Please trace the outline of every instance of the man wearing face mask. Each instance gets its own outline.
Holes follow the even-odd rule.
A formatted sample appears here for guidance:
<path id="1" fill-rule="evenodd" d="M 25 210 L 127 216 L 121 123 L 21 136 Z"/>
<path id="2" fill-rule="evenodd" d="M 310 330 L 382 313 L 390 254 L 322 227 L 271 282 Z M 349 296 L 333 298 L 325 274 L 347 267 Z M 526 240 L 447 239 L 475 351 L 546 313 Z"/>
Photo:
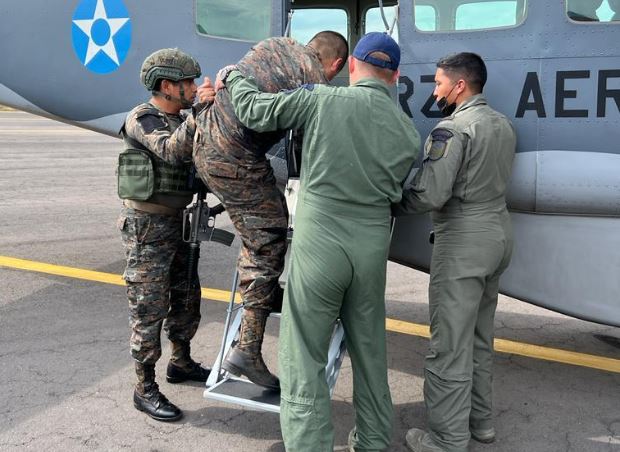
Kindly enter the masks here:
<path id="1" fill-rule="evenodd" d="M 466 451 L 470 437 L 481 442 L 492 442 L 495 438 L 492 417 L 492 396 L 493 324 L 498 295 L 499 277 L 509 264 L 512 247 L 512 231 L 505 198 L 516 147 L 516 135 L 508 118 L 489 107 L 482 91 L 487 75 L 485 64 L 477 54 L 461 53 L 443 58 L 437 63 L 435 96 L 439 107 L 447 117 L 437 124 L 426 141 L 423 165 L 404 192 L 402 202 L 392 209 L 396 215 L 431 212 L 435 236 L 430 272 L 429 301 L 431 331 L 430 350 L 425 362 L 424 395 L 430 432 L 412 428 L 405 437 L 408 445 L 412 451 Z"/>

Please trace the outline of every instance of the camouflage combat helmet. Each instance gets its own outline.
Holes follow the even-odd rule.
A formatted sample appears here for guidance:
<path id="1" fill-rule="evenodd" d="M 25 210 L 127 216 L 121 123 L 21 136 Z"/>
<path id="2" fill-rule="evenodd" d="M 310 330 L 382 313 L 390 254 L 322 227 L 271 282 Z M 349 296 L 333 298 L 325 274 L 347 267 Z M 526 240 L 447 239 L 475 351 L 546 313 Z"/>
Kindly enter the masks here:
<path id="1" fill-rule="evenodd" d="M 140 75 L 141 81 L 149 91 L 153 91 L 158 80 L 163 79 L 171 80 L 176 82 L 185 79 L 194 79 L 200 77 L 201 71 L 199 64 L 194 58 L 187 54 L 176 48 L 170 48 L 156 51 L 147 57 L 144 61 L 141 68 Z"/>

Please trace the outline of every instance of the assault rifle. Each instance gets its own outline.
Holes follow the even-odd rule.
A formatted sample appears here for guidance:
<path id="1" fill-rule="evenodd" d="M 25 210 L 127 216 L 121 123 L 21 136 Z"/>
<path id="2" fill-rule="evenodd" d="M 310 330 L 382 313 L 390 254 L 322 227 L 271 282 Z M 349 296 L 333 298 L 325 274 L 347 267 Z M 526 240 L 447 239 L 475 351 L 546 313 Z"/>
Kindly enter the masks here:
<path id="1" fill-rule="evenodd" d="M 196 202 L 184 210 L 183 217 L 183 240 L 188 243 L 190 248 L 188 260 L 188 282 L 193 281 L 196 275 L 200 249 L 200 242 L 205 241 L 213 241 L 230 247 L 236 235 L 224 230 L 215 227 L 215 217 L 225 210 L 224 206 L 221 203 L 211 207 L 207 204 L 207 194 L 210 192 L 207 186 L 198 178 L 194 181 L 198 186 L 198 191 Z"/>

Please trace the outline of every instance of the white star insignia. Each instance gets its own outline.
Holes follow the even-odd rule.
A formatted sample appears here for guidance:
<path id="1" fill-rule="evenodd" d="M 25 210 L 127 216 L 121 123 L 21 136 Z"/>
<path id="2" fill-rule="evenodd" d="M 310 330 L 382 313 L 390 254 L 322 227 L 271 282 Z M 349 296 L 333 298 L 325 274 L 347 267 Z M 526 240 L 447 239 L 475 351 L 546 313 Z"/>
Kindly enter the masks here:
<path id="1" fill-rule="evenodd" d="M 88 46 L 85 58 L 83 64 L 88 65 L 92 59 L 96 56 L 99 51 L 103 51 L 108 57 L 118 65 L 120 64 L 116 50 L 113 41 L 114 36 L 123 25 L 130 20 L 127 18 L 108 18 L 103 1 L 103 0 L 97 0 L 96 8 L 92 19 L 72 20 L 89 38 Z M 103 19 L 108 24 L 110 31 L 109 39 L 103 45 L 99 45 L 93 40 L 92 33 L 93 24 L 99 19 Z"/>

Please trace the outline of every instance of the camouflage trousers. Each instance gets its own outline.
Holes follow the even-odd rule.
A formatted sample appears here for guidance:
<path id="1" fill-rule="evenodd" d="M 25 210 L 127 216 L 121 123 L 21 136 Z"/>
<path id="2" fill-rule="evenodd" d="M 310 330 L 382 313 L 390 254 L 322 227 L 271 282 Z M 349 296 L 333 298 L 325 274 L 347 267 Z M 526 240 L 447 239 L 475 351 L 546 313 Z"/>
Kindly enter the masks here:
<path id="1" fill-rule="evenodd" d="M 237 267 L 239 272 L 239 290 L 241 291 L 245 310 L 256 309 L 270 312 L 276 304 L 281 303 L 282 292 L 278 284 L 278 280 L 283 270 L 287 244 L 286 235 L 288 224 L 288 213 L 284 197 L 276 185 L 276 181 L 270 163 L 265 160 L 245 165 L 236 165 L 212 154 L 205 158 L 204 153 L 198 159 L 195 153 L 195 162 L 199 175 L 223 204 L 242 242 L 242 245 Z"/>
<path id="2" fill-rule="evenodd" d="M 161 335 L 162 325 L 170 341 L 177 343 L 190 341 L 196 333 L 200 320 L 200 302 L 201 298 L 200 285 L 197 275 L 189 283 L 188 278 L 188 259 L 189 247 L 182 239 L 182 218 L 148 213 L 124 207 L 119 217 L 118 226 L 121 231 L 127 262 L 126 269 L 123 276 L 127 284 L 127 292 L 129 304 L 131 333 L 130 345 L 132 357 L 138 362 L 144 364 L 154 364 L 161 356 Z"/>

